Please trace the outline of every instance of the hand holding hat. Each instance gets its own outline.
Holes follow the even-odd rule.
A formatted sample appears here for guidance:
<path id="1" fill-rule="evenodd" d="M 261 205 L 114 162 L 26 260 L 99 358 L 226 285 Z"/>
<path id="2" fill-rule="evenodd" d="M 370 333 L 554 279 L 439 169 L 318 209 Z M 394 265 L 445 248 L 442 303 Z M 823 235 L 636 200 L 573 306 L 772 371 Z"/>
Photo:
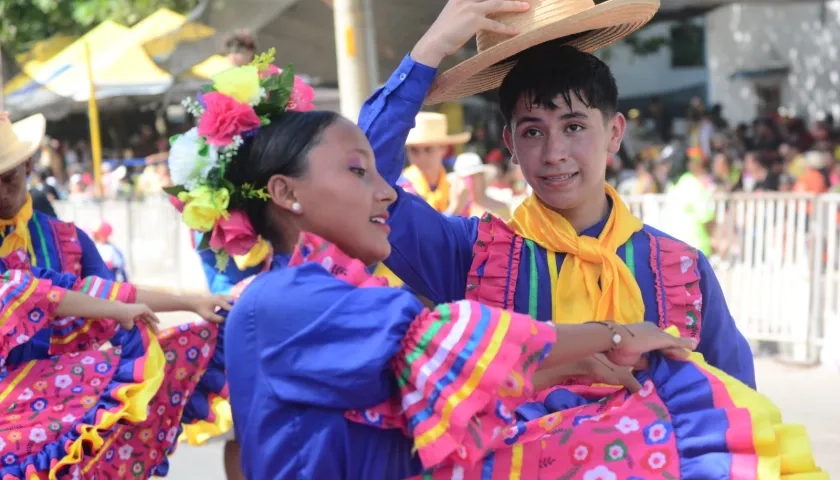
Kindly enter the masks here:
<path id="1" fill-rule="evenodd" d="M 590 53 L 624 38 L 643 26 L 654 16 L 660 5 L 660 0 L 608 0 L 597 2 L 593 0 L 526 0 L 531 6 L 517 11 L 499 9 L 486 14 L 491 16 L 485 20 L 494 22 L 491 29 L 486 23 L 470 30 L 465 29 L 476 21 L 465 12 L 454 12 L 469 17 L 462 20 L 455 19 L 446 21 L 454 25 L 460 21 L 461 35 L 475 32 L 478 53 L 439 75 L 428 93 L 426 104 L 433 104 L 454 100 L 497 88 L 516 63 L 519 54 L 547 42 L 557 41 L 573 46 L 579 50 Z M 478 0 L 451 0 L 435 24 L 438 24 L 453 4 L 464 4 Z M 443 30 L 443 25 L 434 35 L 450 35 L 446 38 L 464 38 Z M 485 0 L 479 4 L 500 3 L 493 0 Z M 507 25 L 508 29 L 504 29 L 497 24 Z M 451 47 L 451 41 L 446 42 L 441 41 Z M 414 60 L 424 62 L 413 55 Z M 467 37 L 458 46 L 465 44 Z M 427 34 L 432 34 L 435 26 Z"/>
<path id="2" fill-rule="evenodd" d="M 479 31 L 484 31 L 505 36 L 511 36 L 517 34 L 517 29 L 488 17 L 494 14 L 525 12 L 531 5 L 526 1 L 498 0 L 449 0 L 436 20 L 410 53 L 413 60 L 436 69 L 444 58 L 455 53 Z"/>

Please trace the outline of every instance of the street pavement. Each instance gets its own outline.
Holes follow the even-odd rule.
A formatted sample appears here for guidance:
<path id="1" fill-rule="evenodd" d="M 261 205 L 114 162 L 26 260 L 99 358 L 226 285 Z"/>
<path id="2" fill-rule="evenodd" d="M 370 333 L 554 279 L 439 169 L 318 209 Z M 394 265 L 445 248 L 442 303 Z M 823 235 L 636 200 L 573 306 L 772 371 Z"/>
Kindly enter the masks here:
<path id="1" fill-rule="evenodd" d="M 756 362 L 758 388 L 779 406 L 787 422 L 804 424 L 808 430 L 818 465 L 833 478 L 840 480 L 840 436 L 840 410 L 836 407 L 840 396 L 840 372 L 818 367 L 800 367 L 781 364 L 770 358 L 758 358 Z M 213 444 L 202 447 L 191 447 L 183 443 L 171 459 L 170 480 L 225 480 L 221 444 Z M 177 324 L 184 317 L 172 315 L 161 318 L 164 324 Z"/>

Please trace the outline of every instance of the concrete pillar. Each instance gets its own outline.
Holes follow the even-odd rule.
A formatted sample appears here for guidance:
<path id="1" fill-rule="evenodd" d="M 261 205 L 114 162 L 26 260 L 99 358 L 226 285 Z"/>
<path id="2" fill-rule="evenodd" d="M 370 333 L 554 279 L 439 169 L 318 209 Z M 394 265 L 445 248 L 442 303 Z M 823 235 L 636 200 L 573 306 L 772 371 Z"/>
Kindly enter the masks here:
<path id="1" fill-rule="evenodd" d="M 337 61 L 337 68 L 339 83 L 341 114 L 356 122 L 362 105 L 372 92 L 374 84 L 377 80 L 371 76 L 376 74 L 376 69 L 372 66 L 376 61 L 375 55 L 372 11 L 369 0 L 334 0 L 333 5 Z"/>

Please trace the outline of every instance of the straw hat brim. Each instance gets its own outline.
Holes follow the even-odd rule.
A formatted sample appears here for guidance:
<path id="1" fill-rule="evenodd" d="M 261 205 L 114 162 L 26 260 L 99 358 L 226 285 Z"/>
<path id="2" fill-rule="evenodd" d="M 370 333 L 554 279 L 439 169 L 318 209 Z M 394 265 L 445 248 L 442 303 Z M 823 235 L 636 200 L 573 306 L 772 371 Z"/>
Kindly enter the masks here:
<path id="1" fill-rule="evenodd" d="M 14 123 L 12 127 L 19 141 L 4 154 L 4 158 L 0 158 L 0 174 L 10 171 L 31 158 L 41 145 L 43 141 L 46 131 L 46 118 L 41 114 L 36 114 Z"/>
<path id="2" fill-rule="evenodd" d="M 550 41 L 577 34 L 583 34 L 571 40 L 567 44 L 589 53 L 609 45 L 629 35 L 649 22 L 659 8 L 660 0 L 608 0 L 582 12 L 553 21 L 551 11 L 547 11 L 543 18 L 535 17 L 533 22 L 544 24 L 515 36 L 483 51 L 440 74 L 435 80 L 424 102 L 429 105 L 455 100 L 498 88 L 515 64 L 513 56 L 534 46 Z"/>
<path id="3" fill-rule="evenodd" d="M 467 143 L 471 138 L 471 132 L 462 132 L 462 133 L 433 138 L 423 138 L 407 139 L 405 145 L 408 146 L 431 145 L 458 145 Z"/>

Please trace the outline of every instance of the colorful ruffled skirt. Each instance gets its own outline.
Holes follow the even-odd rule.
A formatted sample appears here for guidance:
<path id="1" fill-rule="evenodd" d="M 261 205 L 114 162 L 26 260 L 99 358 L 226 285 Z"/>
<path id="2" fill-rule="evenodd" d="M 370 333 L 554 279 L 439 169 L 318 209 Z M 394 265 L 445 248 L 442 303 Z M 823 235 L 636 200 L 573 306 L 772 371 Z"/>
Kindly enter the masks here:
<path id="1" fill-rule="evenodd" d="M 554 342 L 556 329 L 523 315 L 464 300 L 426 311 L 414 320 L 391 367 L 401 391 L 388 402 L 366 410 L 346 412 L 347 419 L 378 428 L 401 429 L 410 437 L 427 472 L 415 479 L 501 480 L 505 479 L 620 480 L 662 479 L 711 480 L 827 480 L 829 476 L 816 466 L 807 434 L 803 426 L 783 423 L 780 411 L 768 398 L 707 363 L 697 352 L 687 361 L 669 360 L 658 354 L 650 354 L 650 368 L 637 376 L 644 389 L 634 394 L 612 387 L 562 386 L 535 393 L 529 381 Z M 387 285 L 387 279 L 370 276 L 361 265 L 318 237 L 303 235 L 289 265 L 316 261 L 340 278 L 360 287 Z M 565 408 L 527 421 L 515 413 L 524 404 L 543 401 L 550 393 L 553 406 L 559 402 Z M 665 331 L 678 335 L 673 326 Z"/>
<path id="2" fill-rule="evenodd" d="M 348 419 L 380 428 L 400 428 L 412 439 L 427 472 L 416 479 L 535 479 L 594 480 L 643 479 L 828 480 L 828 476 L 816 466 L 804 427 L 782 423 L 780 411 L 764 396 L 708 364 L 697 353 L 688 361 L 669 360 L 659 355 L 651 354 L 649 370 L 638 375 L 644 389 L 635 394 L 613 388 L 558 387 L 533 396 L 527 380 L 534 372 L 553 333 L 522 316 L 500 311 L 477 303 L 465 301 L 438 308 L 412 328 L 405 347 L 392 367 L 401 380 L 400 397 L 369 410 L 348 412 Z M 526 422 L 513 412 L 526 402 L 543 399 L 551 392 L 555 403 L 562 395 L 567 408 Z M 451 339 L 455 329 L 460 330 L 458 342 Z M 479 343 L 468 346 L 470 336 Z"/>
<path id="3" fill-rule="evenodd" d="M 219 332 L 215 325 L 188 324 L 162 332 L 159 340 L 145 328 L 119 332 L 112 340 L 113 348 L 62 355 L 43 360 L 30 361 L 7 371 L 1 385 L 0 402 L 4 427 L 0 437 L 0 479 L 83 478 L 148 478 L 153 475 L 164 476 L 168 470 L 168 457 L 174 450 L 182 422 L 213 421 L 212 409 L 208 408 L 214 397 L 213 376 L 223 376 L 222 352 L 213 349 Z"/>
<path id="4" fill-rule="evenodd" d="M 12 348 L 27 348 L 37 334 L 48 332 L 52 357 L 23 361 L 15 365 L 3 365 L 0 376 L 0 480 L 24 480 L 67 478 L 102 479 L 115 478 L 146 478 L 165 475 L 168 470 L 168 456 L 173 452 L 183 424 L 216 421 L 212 407 L 218 397 L 226 397 L 221 330 L 218 326 L 201 321 L 164 330 L 156 337 L 145 325 L 128 331 L 115 328 L 113 321 L 76 318 L 53 319 L 54 313 L 67 288 L 101 298 L 134 301 L 133 286 L 94 278 L 78 280 L 61 285 L 69 277 L 57 274 L 53 280 L 38 278 L 25 270 L 10 270 L 3 273 L 0 285 L 0 361 L 4 362 Z"/>

